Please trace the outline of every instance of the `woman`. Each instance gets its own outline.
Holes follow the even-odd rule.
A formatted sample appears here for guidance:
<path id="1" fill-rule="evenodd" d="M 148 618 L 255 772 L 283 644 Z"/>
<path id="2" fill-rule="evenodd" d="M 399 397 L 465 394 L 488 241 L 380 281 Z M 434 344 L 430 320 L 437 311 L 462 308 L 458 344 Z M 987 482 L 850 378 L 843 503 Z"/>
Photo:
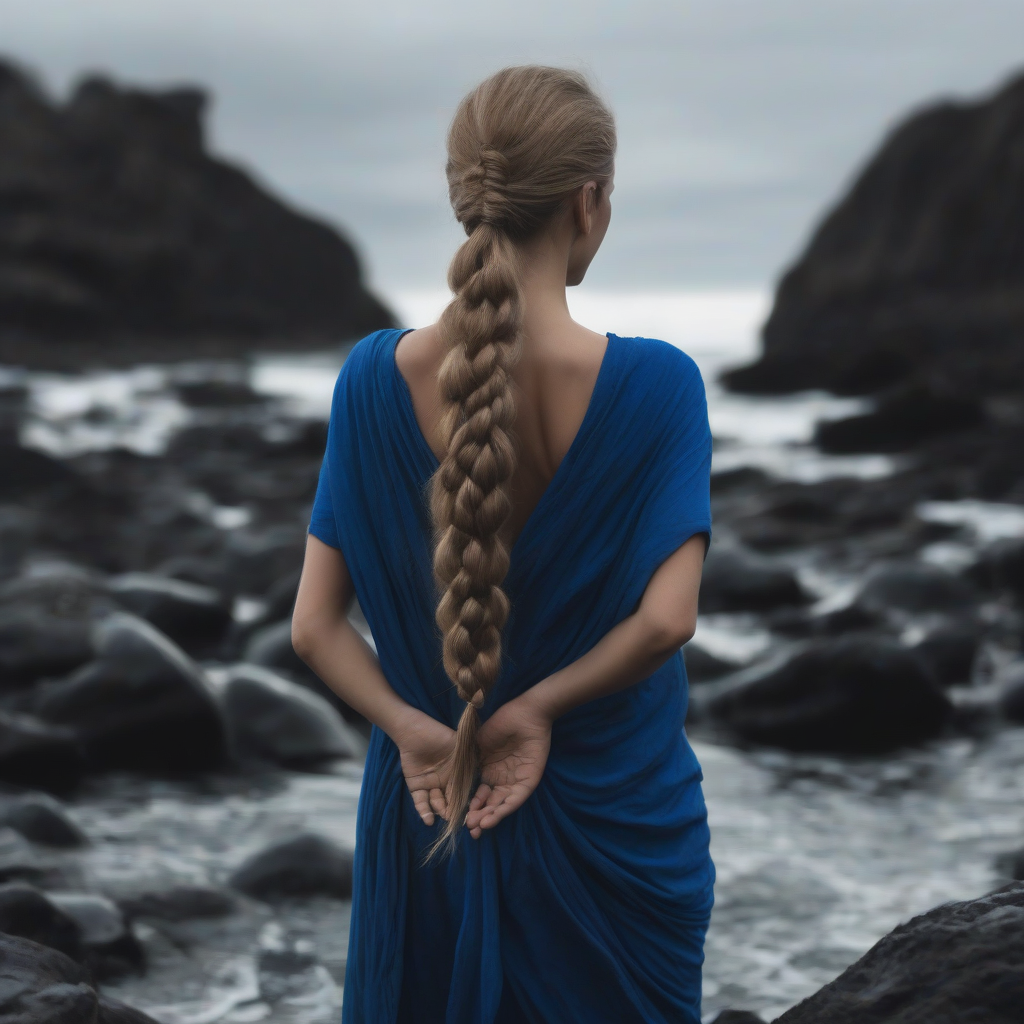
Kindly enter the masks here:
<path id="1" fill-rule="evenodd" d="M 679 649 L 694 630 L 701 565 L 710 533 L 708 481 L 711 449 L 702 381 L 691 359 L 663 342 L 595 334 L 571 321 L 564 287 L 580 283 L 609 226 L 615 140 L 613 118 L 579 75 L 548 67 L 506 68 L 474 90 L 459 107 L 449 133 L 447 173 L 454 212 L 469 236 L 449 268 L 453 300 L 436 324 L 416 331 L 378 331 L 355 346 L 339 377 L 293 625 L 294 648 L 345 701 L 374 724 L 359 807 L 352 924 L 343 1017 L 347 1024 L 614 1024 L 700 1021 L 700 965 L 714 882 L 699 767 L 683 733 L 688 691 Z M 356 594 L 376 640 L 379 661 L 345 617 Z"/>

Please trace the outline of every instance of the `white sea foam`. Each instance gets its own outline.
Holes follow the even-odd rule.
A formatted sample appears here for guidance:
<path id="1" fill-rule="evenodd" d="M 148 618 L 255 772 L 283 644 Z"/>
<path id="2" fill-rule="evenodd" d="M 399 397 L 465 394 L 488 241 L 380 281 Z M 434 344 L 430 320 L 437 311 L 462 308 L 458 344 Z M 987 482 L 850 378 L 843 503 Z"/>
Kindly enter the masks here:
<path id="1" fill-rule="evenodd" d="M 826 456 L 812 446 L 815 422 L 861 412 L 867 405 L 859 399 L 840 399 L 818 391 L 771 398 L 727 393 L 718 382 L 724 369 L 752 360 L 758 351 L 758 331 L 770 305 L 768 293 L 759 289 L 703 291 L 613 292 L 582 288 L 569 290 L 570 310 L 581 323 L 625 336 L 658 337 L 682 348 L 695 359 L 706 382 L 711 427 L 717 443 L 713 466 L 715 473 L 745 466 L 759 467 L 773 476 L 810 482 L 833 476 L 878 477 L 892 472 L 894 461 L 885 455 Z M 176 432 L 196 420 L 196 413 L 181 402 L 174 385 L 199 381 L 246 378 L 255 391 L 276 400 L 280 415 L 323 420 L 329 413 L 334 383 L 347 349 L 330 352 L 255 356 L 247 366 L 198 362 L 71 375 L 0 372 L 0 383 L 24 383 L 29 389 L 29 415 L 22 432 L 23 443 L 61 457 L 120 447 L 145 455 L 160 455 Z M 398 292 L 393 303 L 405 324 L 420 325 L 434 321 L 449 297 L 442 291 Z"/>

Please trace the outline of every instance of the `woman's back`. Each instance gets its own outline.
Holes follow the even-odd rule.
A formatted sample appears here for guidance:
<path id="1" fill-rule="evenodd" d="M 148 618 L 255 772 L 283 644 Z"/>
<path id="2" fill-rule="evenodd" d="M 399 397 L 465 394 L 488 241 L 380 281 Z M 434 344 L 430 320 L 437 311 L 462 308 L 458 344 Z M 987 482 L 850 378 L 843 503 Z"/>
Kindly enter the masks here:
<path id="1" fill-rule="evenodd" d="M 566 311 L 564 318 L 548 317 L 524 338 L 522 354 L 512 374 L 515 382 L 517 463 L 508 488 L 512 509 L 502 532 L 505 542 L 511 547 L 572 445 L 587 412 L 607 346 L 607 338 L 571 322 Z M 440 431 L 443 407 L 437 388 L 438 373 L 447 351 L 436 325 L 406 333 L 396 347 L 396 364 L 409 389 L 419 428 L 439 462 L 445 452 Z"/>

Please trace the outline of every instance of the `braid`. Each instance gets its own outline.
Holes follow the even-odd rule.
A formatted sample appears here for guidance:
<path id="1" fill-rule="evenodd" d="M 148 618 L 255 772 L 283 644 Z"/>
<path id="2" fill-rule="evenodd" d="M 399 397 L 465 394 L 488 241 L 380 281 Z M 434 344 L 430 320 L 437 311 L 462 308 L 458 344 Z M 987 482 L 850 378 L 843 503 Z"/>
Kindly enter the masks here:
<path id="1" fill-rule="evenodd" d="M 522 326 L 519 243 L 544 226 L 589 180 L 601 187 L 610 180 L 615 148 L 614 120 L 581 75 L 552 67 L 507 68 L 481 84 L 463 100 L 449 130 L 447 174 L 452 207 L 468 236 L 449 266 L 449 284 L 454 297 L 437 323 L 447 351 L 437 377 L 444 410 L 440 426 L 445 453 L 431 484 L 431 510 L 435 531 L 434 570 L 440 593 L 435 617 L 441 631 L 444 668 L 466 706 L 459 720 L 447 791 L 448 816 L 443 831 L 430 852 L 452 847 L 464 820 L 478 769 L 477 732 L 481 705 L 501 674 L 502 630 L 509 615 L 509 601 L 502 588 L 510 559 L 501 531 L 511 511 L 508 487 L 515 470 L 513 370 L 520 354 Z"/>
<path id="2" fill-rule="evenodd" d="M 446 454 L 432 482 L 431 504 L 437 538 L 433 569 L 442 592 L 435 616 L 443 635 L 443 667 L 467 706 L 460 718 L 447 798 L 450 813 L 437 846 L 447 845 L 463 823 L 478 768 L 476 741 L 480 706 L 498 677 L 501 665 L 501 633 L 509 613 L 509 601 L 501 587 L 509 566 L 509 553 L 499 533 L 512 509 L 506 488 L 515 470 L 516 454 L 512 432 L 515 415 L 511 371 L 519 357 L 521 321 L 517 252 L 507 234 L 494 224 L 501 206 L 500 181 L 495 179 L 502 162 L 482 152 L 480 165 L 473 169 L 479 200 L 470 235 L 453 259 L 448 280 L 455 297 L 437 322 L 449 349 L 437 376 L 445 410 L 441 425 Z"/>

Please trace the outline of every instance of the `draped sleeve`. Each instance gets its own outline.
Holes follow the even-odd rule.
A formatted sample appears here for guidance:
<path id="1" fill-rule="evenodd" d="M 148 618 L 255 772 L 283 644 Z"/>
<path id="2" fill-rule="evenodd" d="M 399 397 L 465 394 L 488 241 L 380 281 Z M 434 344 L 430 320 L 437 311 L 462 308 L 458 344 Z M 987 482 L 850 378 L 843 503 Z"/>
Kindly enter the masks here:
<path id="1" fill-rule="evenodd" d="M 330 488 L 330 468 L 326 454 L 320 471 L 317 489 L 313 505 L 308 532 L 329 546 L 336 548 L 341 547 Z"/>
<path id="2" fill-rule="evenodd" d="M 651 390 L 648 410 L 654 435 L 647 456 L 647 468 L 652 482 L 651 492 L 639 518 L 637 533 L 639 540 L 636 553 L 637 563 L 655 568 L 691 537 L 702 533 L 709 545 L 712 529 L 710 499 L 710 476 L 712 445 L 704 384 L 698 368 L 692 358 L 674 347 L 662 343 L 652 348 L 648 373 L 661 375 L 657 386 Z"/>

